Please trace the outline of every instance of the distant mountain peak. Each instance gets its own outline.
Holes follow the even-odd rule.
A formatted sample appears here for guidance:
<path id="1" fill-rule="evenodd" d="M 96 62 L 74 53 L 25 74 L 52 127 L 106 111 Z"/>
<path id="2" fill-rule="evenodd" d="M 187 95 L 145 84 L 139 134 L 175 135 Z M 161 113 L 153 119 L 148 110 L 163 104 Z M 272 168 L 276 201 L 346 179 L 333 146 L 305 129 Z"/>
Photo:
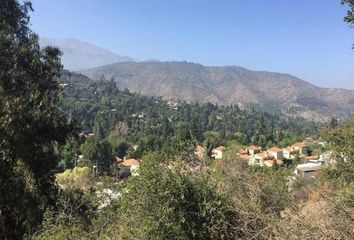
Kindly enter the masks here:
<path id="1" fill-rule="evenodd" d="M 67 39 L 62 39 L 40 38 L 39 42 L 40 42 L 41 47 L 48 46 L 48 45 L 57 47 L 63 52 L 62 61 L 64 68 L 69 70 L 76 71 L 101 66 L 118 62 L 126 62 L 137 61 L 134 59 L 129 57 L 116 54 L 111 51 L 95 45 L 90 43 L 85 42 L 78 39 L 73 38 Z"/>

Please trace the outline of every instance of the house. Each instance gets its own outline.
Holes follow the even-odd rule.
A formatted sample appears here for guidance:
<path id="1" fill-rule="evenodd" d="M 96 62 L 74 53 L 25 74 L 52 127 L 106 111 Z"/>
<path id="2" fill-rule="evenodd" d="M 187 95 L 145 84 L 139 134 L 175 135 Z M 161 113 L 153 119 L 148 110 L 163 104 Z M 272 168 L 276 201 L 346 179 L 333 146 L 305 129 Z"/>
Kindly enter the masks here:
<path id="1" fill-rule="evenodd" d="M 246 149 L 245 148 L 241 148 L 238 150 L 238 154 L 248 154 Z"/>
<path id="2" fill-rule="evenodd" d="M 275 159 L 275 158 L 272 160 L 265 160 L 264 162 L 264 166 L 271 167 L 278 165 L 278 166 L 283 164 L 283 161 L 279 159 Z"/>
<path id="3" fill-rule="evenodd" d="M 314 144 L 315 142 L 315 141 L 312 137 L 308 137 L 304 139 L 303 142 L 307 145 Z"/>
<path id="4" fill-rule="evenodd" d="M 296 155 L 296 151 L 295 150 L 293 147 L 286 147 L 288 148 L 283 148 L 283 157 L 287 159 L 294 159 Z"/>
<path id="5" fill-rule="evenodd" d="M 335 163 L 335 160 L 332 155 L 333 155 L 333 152 L 332 151 L 328 151 L 323 153 L 319 156 L 319 162 L 323 163 L 324 164 L 331 164 Z"/>
<path id="6" fill-rule="evenodd" d="M 168 100 L 167 104 L 171 109 L 176 111 L 177 109 L 178 111 L 178 103 L 177 102 L 169 101 Z"/>
<path id="7" fill-rule="evenodd" d="M 250 156 L 249 165 L 254 166 L 264 166 L 264 161 L 268 160 L 272 160 L 274 157 L 266 152 L 261 152 Z"/>
<path id="8" fill-rule="evenodd" d="M 125 158 L 120 164 L 121 167 L 129 169 L 130 172 L 132 176 L 134 176 L 138 175 L 138 172 L 137 171 L 139 167 L 140 163 L 140 161 L 135 159 L 129 159 L 125 160 Z"/>
<path id="9" fill-rule="evenodd" d="M 323 165 L 319 163 L 305 163 L 303 164 L 299 164 L 296 168 L 294 172 L 294 174 L 302 179 L 309 180 L 315 178 L 315 177 L 319 171 L 323 168 Z"/>
<path id="10" fill-rule="evenodd" d="M 253 155 L 261 151 L 261 147 L 254 145 L 252 145 L 246 148 L 247 152 L 249 155 Z"/>
<path id="11" fill-rule="evenodd" d="M 281 160 L 283 159 L 283 153 L 282 149 L 281 149 L 277 147 L 274 147 L 270 148 L 267 150 L 268 154 L 272 156 L 276 159 Z"/>
<path id="12" fill-rule="evenodd" d="M 315 155 L 313 156 L 306 156 L 304 159 L 305 162 L 319 163 L 319 156 Z"/>
<path id="13" fill-rule="evenodd" d="M 121 158 L 117 156 L 115 156 L 115 162 L 118 164 L 122 163 L 124 160 Z"/>
<path id="14" fill-rule="evenodd" d="M 224 151 L 225 151 L 225 147 L 224 146 L 220 146 L 212 150 L 211 158 L 212 157 L 216 159 L 222 159 Z"/>
<path id="15" fill-rule="evenodd" d="M 294 150 L 299 152 L 299 154 L 307 155 L 309 150 L 309 148 L 305 142 L 298 142 L 294 144 L 291 146 L 295 149 Z"/>
<path id="16" fill-rule="evenodd" d="M 251 157 L 251 156 L 246 153 L 242 152 L 238 152 L 236 155 L 236 159 L 239 160 L 246 161 L 244 162 L 249 162 L 249 161 Z"/>
<path id="17" fill-rule="evenodd" d="M 198 159 L 204 159 L 206 152 L 206 150 L 203 145 L 198 144 L 196 147 L 194 154 L 196 155 Z"/>
<path id="18" fill-rule="evenodd" d="M 246 161 L 247 163 L 250 159 L 250 155 L 248 155 L 247 150 L 244 148 L 240 148 L 236 154 L 236 159 L 239 160 Z"/>

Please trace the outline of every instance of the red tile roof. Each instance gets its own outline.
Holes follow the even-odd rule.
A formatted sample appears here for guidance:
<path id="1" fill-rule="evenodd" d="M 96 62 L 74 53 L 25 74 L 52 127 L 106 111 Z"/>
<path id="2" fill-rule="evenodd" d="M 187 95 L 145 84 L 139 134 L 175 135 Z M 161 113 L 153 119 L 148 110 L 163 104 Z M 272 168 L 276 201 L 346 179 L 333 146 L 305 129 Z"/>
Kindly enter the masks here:
<path id="1" fill-rule="evenodd" d="M 128 160 L 124 160 L 121 164 L 125 166 L 139 166 L 140 162 L 138 160 L 134 159 L 126 159 Z"/>
<path id="2" fill-rule="evenodd" d="M 250 160 L 250 156 L 247 154 L 240 154 L 239 157 L 240 161 L 241 160 L 249 161 Z"/>
<path id="3" fill-rule="evenodd" d="M 264 164 L 269 167 L 271 167 L 276 163 L 278 165 L 282 165 L 283 163 L 283 161 L 281 160 L 267 160 L 263 162 L 265 163 Z"/>
<path id="4" fill-rule="evenodd" d="M 260 153 L 256 153 L 258 154 L 254 155 L 260 159 L 264 159 L 262 160 L 266 159 L 270 159 L 274 157 L 270 155 L 269 156 L 267 152 L 262 152 Z"/>
<path id="5" fill-rule="evenodd" d="M 291 147 L 286 147 L 288 148 L 283 148 L 283 151 L 287 151 L 287 152 L 291 153 L 295 152 L 293 148 Z"/>
<path id="6" fill-rule="evenodd" d="M 303 142 L 298 142 L 294 144 L 291 146 L 298 147 L 306 147 L 306 144 Z"/>
<path id="7" fill-rule="evenodd" d="M 115 158 L 117 163 L 119 163 L 123 162 L 123 159 L 118 157 L 117 155 Z"/>
<path id="8" fill-rule="evenodd" d="M 271 148 L 270 148 L 266 151 L 271 152 L 280 152 L 283 150 L 277 147 L 273 147 Z"/>
<path id="9" fill-rule="evenodd" d="M 246 148 L 248 150 L 259 150 L 259 147 L 255 145 L 252 145 Z"/>
<path id="10" fill-rule="evenodd" d="M 220 146 L 216 148 L 213 150 L 218 150 L 223 152 L 224 150 L 225 152 L 225 147 L 224 146 Z"/>
<path id="11" fill-rule="evenodd" d="M 240 154 L 247 154 L 247 153 L 246 149 L 242 148 L 240 148 L 238 152 Z"/>

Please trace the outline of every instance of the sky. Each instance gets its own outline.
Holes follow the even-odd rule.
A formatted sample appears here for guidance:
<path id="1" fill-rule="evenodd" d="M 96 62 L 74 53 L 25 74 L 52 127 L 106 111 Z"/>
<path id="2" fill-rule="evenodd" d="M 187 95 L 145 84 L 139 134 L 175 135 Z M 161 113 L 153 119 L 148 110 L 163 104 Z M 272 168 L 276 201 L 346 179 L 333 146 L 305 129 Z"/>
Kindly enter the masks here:
<path id="1" fill-rule="evenodd" d="M 284 0 L 62 0 L 58 1 L 32 0 L 34 11 L 31 15 L 32 29 L 42 37 L 65 39 L 74 38 L 100 46 L 121 55 L 125 55 L 138 59 L 158 59 L 162 61 L 188 61 L 210 66 L 236 65 L 252 69 L 288 73 L 322 87 L 333 87 L 354 89 L 354 52 L 351 48 L 354 41 L 354 29 L 342 21 L 347 11 L 347 7 L 340 4 L 340 0 L 298 0 L 294 1 Z"/>

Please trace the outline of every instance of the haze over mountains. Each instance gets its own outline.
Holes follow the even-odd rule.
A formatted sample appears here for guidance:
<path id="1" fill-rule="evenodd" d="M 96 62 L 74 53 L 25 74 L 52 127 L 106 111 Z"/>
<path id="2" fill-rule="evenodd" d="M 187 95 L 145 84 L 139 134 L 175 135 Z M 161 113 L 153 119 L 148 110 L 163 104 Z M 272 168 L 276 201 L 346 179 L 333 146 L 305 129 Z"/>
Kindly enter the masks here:
<path id="1" fill-rule="evenodd" d="M 64 53 L 62 61 L 66 69 L 78 71 L 93 79 L 99 79 L 103 76 L 108 79 L 113 77 L 120 89 L 127 88 L 131 91 L 154 96 L 161 96 L 167 99 L 176 99 L 197 102 L 211 102 L 225 105 L 236 104 L 247 107 L 254 106 L 267 111 L 281 113 L 287 116 L 299 116 L 318 121 L 326 121 L 330 117 L 347 118 L 354 110 L 354 90 L 320 88 L 293 76 L 286 74 L 261 71 L 253 71 L 240 67 L 233 66 L 219 67 L 209 67 L 198 64 L 185 62 L 160 62 L 156 60 L 152 60 L 141 62 L 135 62 L 132 58 L 118 55 L 110 51 L 97 46 L 74 39 L 62 40 L 41 38 L 41 45 L 53 45 L 59 47 Z"/>
<path id="2" fill-rule="evenodd" d="M 75 39 L 60 39 L 40 38 L 40 43 L 41 47 L 49 45 L 57 47 L 63 51 L 62 62 L 65 69 L 74 71 L 97 67 L 100 66 L 118 62 L 133 61 L 135 60 L 131 58 L 126 56 L 121 56 L 110 51 L 106 49 Z"/>
<path id="3" fill-rule="evenodd" d="M 127 88 L 132 91 L 148 95 L 161 96 L 167 99 L 179 99 L 197 102 L 212 102 L 225 105 L 236 104 L 247 106 L 253 105 L 272 112 L 280 112 L 287 115 L 300 116 L 318 121 L 326 120 L 331 116 L 342 118 L 347 117 L 354 109 L 354 90 L 320 88 L 293 76 L 285 74 L 261 71 L 253 71 L 240 67 L 208 67 L 198 64 L 183 62 L 142 62 L 138 63 L 124 62 L 103 66 L 81 72 L 92 79 L 99 79 L 103 76 L 108 79 L 113 78 L 120 89 Z"/>

